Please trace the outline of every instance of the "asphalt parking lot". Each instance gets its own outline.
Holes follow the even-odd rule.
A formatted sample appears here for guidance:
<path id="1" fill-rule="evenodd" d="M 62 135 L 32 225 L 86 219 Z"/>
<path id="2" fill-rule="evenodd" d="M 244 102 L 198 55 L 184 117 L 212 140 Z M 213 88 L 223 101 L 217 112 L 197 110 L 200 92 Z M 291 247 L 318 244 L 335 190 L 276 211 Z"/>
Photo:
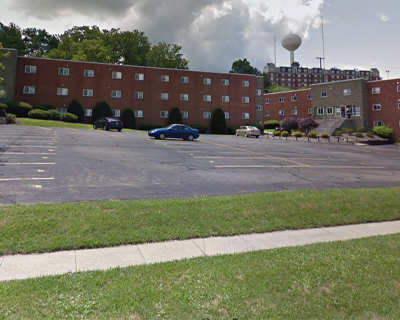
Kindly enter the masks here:
<path id="1" fill-rule="evenodd" d="M 31 203 L 48 203 L 105 200 L 123 200 L 239 194 L 258 192 L 273 192 L 290 190 L 360 188 L 400 186 L 400 145 L 368 146 L 324 144 L 290 141 L 262 137 L 258 139 L 231 136 L 201 135 L 198 140 L 190 142 L 177 139 L 156 140 L 148 137 L 147 133 L 12 126 L 2 125 L 0 131 L 0 204 Z"/>

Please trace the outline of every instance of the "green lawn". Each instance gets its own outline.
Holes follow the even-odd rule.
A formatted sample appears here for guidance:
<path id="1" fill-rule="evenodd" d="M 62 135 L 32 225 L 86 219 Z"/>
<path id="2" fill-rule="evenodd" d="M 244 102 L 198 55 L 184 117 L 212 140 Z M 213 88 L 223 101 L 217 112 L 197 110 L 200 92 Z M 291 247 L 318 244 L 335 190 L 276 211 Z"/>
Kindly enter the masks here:
<path id="1" fill-rule="evenodd" d="M 200 197 L 179 199 L 107 202 L 93 202 L 0 206 L 0 255 L 9 254 L 54 251 L 81 248 L 91 248 L 164 241 L 168 240 L 267 232 L 279 230 L 308 228 L 400 219 L 400 188 L 376 189 L 300 191 L 211 197 Z"/>
<path id="2" fill-rule="evenodd" d="M 0 282 L 0 319 L 200 319 L 307 319 L 400 319 L 400 234 L 376 237 L 339 242 L 317 244 L 305 246 L 214 257 L 198 258 L 183 261 L 84 273 L 71 274 L 20 281 Z"/>

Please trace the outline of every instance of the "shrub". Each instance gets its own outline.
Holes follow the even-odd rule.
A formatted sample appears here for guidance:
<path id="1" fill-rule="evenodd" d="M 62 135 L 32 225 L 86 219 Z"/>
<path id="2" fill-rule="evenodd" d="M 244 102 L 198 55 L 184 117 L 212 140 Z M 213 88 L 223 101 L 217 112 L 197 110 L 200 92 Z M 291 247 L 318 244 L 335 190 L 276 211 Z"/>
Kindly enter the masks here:
<path id="1" fill-rule="evenodd" d="M 387 139 L 391 137 L 393 133 L 393 129 L 388 126 L 387 126 L 383 124 L 382 126 L 374 127 L 372 130 L 375 134 L 382 138 L 386 138 Z"/>
<path id="2" fill-rule="evenodd" d="M 226 134 L 227 132 L 227 126 L 224 112 L 221 108 L 217 108 L 214 112 L 211 122 L 211 124 L 210 129 L 212 134 Z"/>
<path id="3" fill-rule="evenodd" d="M 340 130 L 336 130 L 334 134 L 336 136 L 341 136 L 342 135 L 342 131 Z"/>
<path id="4" fill-rule="evenodd" d="M 36 119 L 40 119 L 44 120 L 48 119 L 48 115 L 47 111 L 46 111 L 39 109 L 32 109 L 28 114 L 29 118 Z"/>
<path id="5" fill-rule="evenodd" d="M 78 118 L 77 122 L 82 123 L 84 123 L 84 112 L 83 108 L 80 103 L 76 100 L 74 99 L 71 103 L 68 108 L 68 113 L 70 113 L 76 115 Z"/>
<path id="6" fill-rule="evenodd" d="M 6 119 L 6 123 L 9 124 L 16 123 L 16 115 L 11 113 L 8 113 Z"/>
<path id="7" fill-rule="evenodd" d="M 281 136 L 283 137 L 287 137 L 289 135 L 288 131 L 285 131 L 285 130 L 281 132 Z"/>
<path id="8" fill-rule="evenodd" d="M 298 119 L 292 118 L 285 118 L 281 121 L 280 126 L 281 128 L 286 131 L 290 132 L 293 130 L 297 130 L 299 126 L 298 125 L 299 122 Z"/>
<path id="9" fill-rule="evenodd" d="M 366 134 L 368 138 L 373 138 L 374 139 L 375 138 L 375 134 L 371 131 L 368 131 Z"/>
<path id="10" fill-rule="evenodd" d="M 60 118 L 62 122 L 76 123 L 78 120 L 78 116 L 75 115 L 71 113 L 68 112 L 66 113 L 61 114 Z"/>
<path id="11" fill-rule="evenodd" d="M 311 117 L 307 118 L 305 118 L 299 121 L 298 124 L 298 128 L 307 135 L 309 134 L 309 132 L 317 128 L 320 125 Z"/>
<path id="12" fill-rule="evenodd" d="M 14 114 L 18 117 L 28 117 L 28 113 L 33 109 L 31 105 L 24 102 L 21 102 L 16 101 L 12 102 L 8 102 L 6 103 L 8 107 L 6 111 Z"/>
<path id="13" fill-rule="evenodd" d="M 144 130 L 147 131 L 158 128 L 162 128 L 163 126 L 158 124 L 154 124 L 148 123 L 150 124 L 143 124 L 140 126 L 140 130 Z"/>
<path id="14" fill-rule="evenodd" d="M 231 125 L 233 126 L 230 126 L 226 129 L 228 129 L 228 133 L 231 134 L 235 134 L 235 131 L 241 127 L 238 125 Z"/>
<path id="15" fill-rule="evenodd" d="M 349 128 L 342 128 L 342 131 L 347 134 L 351 134 L 349 135 L 353 134 L 354 130 L 353 132 L 353 129 Z"/>
<path id="16" fill-rule="evenodd" d="M 303 136 L 303 134 L 301 132 L 297 131 L 295 133 L 294 131 L 294 136 L 298 138 Z"/>
<path id="17" fill-rule="evenodd" d="M 322 133 L 321 136 L 322 138 L 327 139 L 330 137 L 328 133 Z"/>
<path id="18" fill-rule="evenodd" d="M 124 128 L 132 129 L 136 129 L 136 124 L 134 111 L 130 108 L 128 108 L 124 110 L 121 117 L 121 121 L 123 122 Z"/>
<path id="19" fill-rule="evenodd" d="M 48 119 L 51 120 L 59 121 L 60 119 L 60 112 L 56 111 L 58 110 L 52 109 L 47 111 L 46 110 L 48 117 Z"/>
<path id="20" fill-rule="evenodd" d="M 264 126 L 258 123 L 247 123 L 244 125 L 249 126 L 254 126 L 258 128 L 260 131 L 262 135 L 264 132 Z"/>
<path id="21" fill-rule="evenodd" d="M 102 101 L 95 106 L 92 111 L 92 118 L 93 122 L 104 117 L 111 117 L 113 116 L 111 108 L 106 101 Z"/>
<path id="22" fill-rule="evenodd" d="M 8 106 L 6 104 L 0 103 L 0 116 L 5 116 L 6 114 L 6 113 Z"/>
<path id="23" fill-rule="evenodd" d="M 280 136 L 281 134 L 281 132 L 277 130 L 273 132 L 273 135 L 276 136 Z"/>
<path id="24" fill-rule="evenodd" d="M 308 136 L 311 138 L 316 138 L 317 137 L 317 133 L 314 131 L 312 131 L 308 133 Z"/>
<path id="25" fill-rule="evenodd" d="M 278 127 L 279 127 L 280 123 L 280 121 L 278 120 L 269 120 L 264 122 L 264 129 L 274 129 Z"/>
<path id="26" fill-rule="evenodd" d="M 182 118 L 182 116 L 179 108 L 177 107 L 172 107 L 168 115 L 168 125 L 171 124 L 181 124 L 183 123 Z"/>
<path id="27" fill-rule="evenodd" d="M 200 124 L 194 124 L 189 126 L 192 127 L 194 129 L 200 130 L 199 131 L 199 133 L 203 134 L 207 132 L 208 127 L 206 125 Z"/>
<path id="28" fill-rule="evenodd" d="M 57 108 L 56 107 L 52 105 L 48 104 L 40 104 L 42 105 L 37 105 L 33 106 L 33 109 L 38 109 L 46 111 L 52 110 Z"/>
<path id="29" fill-rule="evenodd" d="M 354 135 L 358 138 L 364 138 L 364 134 L 360 132 L 359 132 Z"/>
<path id="30" fill-rule="evenodd" d="M 365 128 L 364 127 L 360 127 L 356 130 L 360 133 L 364 133 L 365 132 Z"/>

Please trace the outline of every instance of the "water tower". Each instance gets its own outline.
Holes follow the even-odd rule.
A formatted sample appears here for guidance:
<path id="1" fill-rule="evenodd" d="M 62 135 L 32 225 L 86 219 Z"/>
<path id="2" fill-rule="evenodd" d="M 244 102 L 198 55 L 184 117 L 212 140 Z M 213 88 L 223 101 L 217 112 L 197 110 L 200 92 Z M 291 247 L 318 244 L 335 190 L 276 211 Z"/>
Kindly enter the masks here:
<path id="1" fill-rule="evenodd" d="M 299 35 L 290 33 L 291 34 L 286 35 L 282 38 L 281 43 L 284 48 L 290 52 L 290 66 L 293 64 L 294 60 L 294 51 L 298 49 L 300 46 L 302 42 L 302 41 Z"/>

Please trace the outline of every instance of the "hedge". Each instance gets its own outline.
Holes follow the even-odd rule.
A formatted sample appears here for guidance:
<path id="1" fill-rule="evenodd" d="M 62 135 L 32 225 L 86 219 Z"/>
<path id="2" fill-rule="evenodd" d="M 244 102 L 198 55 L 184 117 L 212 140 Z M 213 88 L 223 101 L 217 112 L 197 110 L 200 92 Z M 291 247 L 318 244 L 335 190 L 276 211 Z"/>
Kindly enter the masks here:
<path id="1" fill-rule="evenodd" d="M 78 116 L 75 115 L 71 113 L 66 112 L 68 113 L 65 113 L 61 114 L 60 118 L 62 122 L 76 123 L 78 120 Z"/>
<path id="2" fill-rule="evenodd" d="M 159 128 L 160 128 L 164 127 L 158 124 L 153 124 L 149 123 L 151 124 L 143 124 L 140 126 L 140 130 L 144 130 L 147 131 Z"/>
<path id="3" fill-rule="evenodd" d="M 194 129 L 200 130 L 199 131 L 199 133 L 203 134 L 207 133 L 208 127 L 206 125 L 198 124 L 194 124 L 189 126 L 192 127 Z"/>

